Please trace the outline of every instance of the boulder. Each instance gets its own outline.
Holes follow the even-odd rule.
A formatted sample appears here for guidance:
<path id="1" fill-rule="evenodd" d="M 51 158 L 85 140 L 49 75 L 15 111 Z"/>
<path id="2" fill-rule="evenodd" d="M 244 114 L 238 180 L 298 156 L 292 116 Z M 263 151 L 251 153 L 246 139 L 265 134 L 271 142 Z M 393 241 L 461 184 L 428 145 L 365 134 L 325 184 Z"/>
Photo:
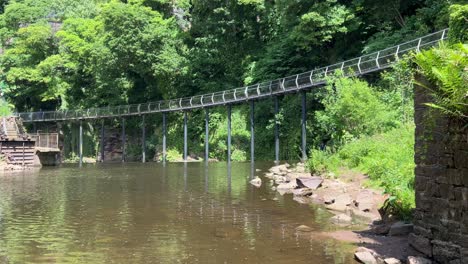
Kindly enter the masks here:
<path id="1" fill-rule="evenodd" d="M 256 177 L 249 182 L 256 187 L 260 187 L 262 183 L 261 179 L 258 177 Z"/>
<path id="2" fill-rule="evenodd" d="M 345 214 L 338 214 L 340 215 L 333 216 L 330 220 L 332 223 L 342 225 L 351 224 L 352 222 L 352 218 L 349 216 Z"/>
<path id="3" fill-rule="evenodd" d="M 356 205 L 359 209 L 360 210 L 366 212 L 370 211 L 373 208 L 374 204 L 373 195 L 372 191 L 368 190 L 362 190 L 358 195 L 356 199 Z"/>
<path id="4" fill-rule="evenodd" d="M 407 264 L 432 264 L 432 261 L 422 257 L 409 256 L 407 260 Z"/>
<path id="5" fill-rule="evenodd" d="M 285 176 L 277 176 L 275 179 L 275 183 L 278 184 L 289 182 Z"/>
<path id="6" fill-rule="evenodd" d="M 323 200 L 325 204 L 330 204 L 334 203 L 335 199 L 335 197 L 331 195 L 326 194 L 326 195 L 323 196 Z"/>
<path id="7" fill-rule="evenodd" d="M 339 211 L 343 212 L 348 210 L 348 207 L 352 202 L 351 196 L 348 194 L 341 194 L 333 199 L 334 201 L 332 204 L 326 205 L 326 208 L 330 210 Z"/>
<path id="8" fill-rule="evenodd" d="M 388 233 L 390 229 L 390 225 L 386 224 L 381 224 L 376 226 L 375 226 L 370 230 L 375 234 L 380 235 L 384 235 L 388 234 Z"/>
<path id="9" fill-rule="evenodd" d="M 296 182 L 299 187 L 305 187 L 315 190 L 319 187 L 320 187 L 323 181 L 324 180 L 320 177 L 298 177 L 297 179 L 296 177 Z"/>
<path id="10" fill-rule="evenodd" d="M 281 190 L 286 190 L 290 189 L 291 190 L 296 188 L 297 186 L 298 185 L 294 182 L 291 182 L 287 183 L 282 183 L 277 186 L 277 187 L 278 190 L 283 189 Z"/>
<path id="11" fill-rule="evenodd" d="M 390 229 L 388 234 L 391 236 L 403 236 L 413 232 L 413 224 L 407 223 L 400 221 L 391 225 Z"/>
<path id="12" fill-rule="evenodd" d="M 352 199 L 350 195 L 348 194 L 341 194 L 335 198 L 334 204 L 337 204 L 349 206 L 352 202 Z"/>
<path id="13" fill-rule="evenodd" d="M 293 189 L 292 194 L 293 192 L 294 196 L 309 196 L 313 194 L 313 190 L 309 188 L 300 188 L 298 189 Z"/>
<path id="14" fill-rule="evenodd" d="M 305 225 L 301 225 L 295 228 L 295 230 L 299 232 L 312 232 L 313 230 L 312 228 Z"/>
<path id="15" fill-rule="evenodd" d="M 355 253 L 355 258 L 360 262 L 366 264 L 378 264 L 377 260 L 370 252 L 366 251 L 360 251 Z"/>
<path id="16" fill-rule="evenodd" d="M 387 264 L 401 264 L 403 263 L 399 260 L 395 258 L 386 258 L 385 260 L 384 258 L 384 263 Z"/>
<path id="17" fill-rule="evenodd" d="M 293 200 L 301 204 L 309 204 L 311 201 L 309 197 L 305 196 L 295 196 L 294 195 Z"/>
<path id="18" fill-rule="evenodd" d="M 408 240 L 409 244 L 418 251 L 425 254 L 427 256 L 432 257 L 432 245 L 430 240 L 429 239 L 422 236 L 419 236 L 413 233 L 411 233 L 410 235 L 409 233 Z"/>

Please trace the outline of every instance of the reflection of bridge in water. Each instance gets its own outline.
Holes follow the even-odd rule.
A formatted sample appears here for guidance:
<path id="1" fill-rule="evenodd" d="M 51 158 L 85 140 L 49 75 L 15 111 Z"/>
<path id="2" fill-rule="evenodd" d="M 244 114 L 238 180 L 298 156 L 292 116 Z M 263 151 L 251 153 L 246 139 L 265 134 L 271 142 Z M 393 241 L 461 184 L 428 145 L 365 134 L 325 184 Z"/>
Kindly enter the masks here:
<path id="1" fill-rule="evenodd" d="M 178 111 L 184 111 L 184 160 L 187 160 L 188 153 L 187 134 L 187 111 L 201 108 L 205 109 L 205 160 L 209 159 L 209 146 L 208 142 L 209 128 L 209 108 L 215 106 L 226 105 L 228 118 L 227 152 L 228 162 L 231 158 L 231 109 L 233 104 L 250 102 L 251 156 L 251 160 L 254 160 L 254 101 L 269 98 L 274 98 L 275 120 L 275 160 L 279 161 L 279 126 L 277 118 L 279 111 L 278 96 L 287 94 L 300 92 L 302 109 L 301 118 L 301 145 L 302 159 L 305 160 L 307 156 L 306 149 L 306 118 L 307 114 L 306 101 L 306 93 L 310 89 L 324 85 L 328 77 L 340 72 L 345 76 L 359 76 L 389 68 L 403 56 L 412 52 L 418 52 L 423 49 L 430 48 L 448 37 L 446 29 L 398 45 L 335 64 L 279 79 L 239 88 L 184 98 L 138 104 L 75 110 L 48 111 L 36 112 L 26 112 L 17 114 L 23 121 L 32 123 L 45 122 L 79 121 L 80 125 L 79 134 L 79 148 L 80 165 L 84 156 L 82 151 L 83 133 L 82 122 L 86 120 L 117 118 L 122 118 L 122 161 L 125 161 L 125 117 L 134 116 L 142 116 L 142 161 L 146 161 L 145 148 L 145 115 L 157 113 L 161 113 L 163 130 L 162 136 L 163 146 L 163 161 L 166 161 L 166 138 L 167 126 L 166 117 L 167 113 Z M 101 160 L 104 160 L 104 121 L 102 121 L 101 134 Z"/>

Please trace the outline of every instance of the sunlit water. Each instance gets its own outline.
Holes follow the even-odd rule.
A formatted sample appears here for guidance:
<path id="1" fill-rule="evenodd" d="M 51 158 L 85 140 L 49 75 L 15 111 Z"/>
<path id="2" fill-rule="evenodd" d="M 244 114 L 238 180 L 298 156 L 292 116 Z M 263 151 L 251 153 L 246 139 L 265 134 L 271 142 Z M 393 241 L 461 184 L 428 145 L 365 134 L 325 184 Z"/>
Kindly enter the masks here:
<path id="1" fill-rule="evenodd" d="M 333 228 L 327 223 L 330 215 L 319 207 L 299 204 L 287 195 L 283 197 L 271 189 L 271 185 L 266 181 L 259 190 L 248 183 L 253 171 L 249 163 L 233 163 L 230 171 L 226 163 L 213 163 L 207 168 L 202 163 L 176 164 L 167 164 L 164 168 L 161 164 L 149 163 L 145 164 L 108 164 L 88 165 L 82 168 L 74 166 L 64 166 L 57 168 L 44 168 L 39 171 L 0 176 L 0 263 L 354 263 L 348 246 L 334 240 L 319 238 L 309 234 L 297 233 L 294 229 L 299 225 L 308 225 L 318 232 Z M 256 168 L 266 170 L 270 164 L 256 164 Z"/>

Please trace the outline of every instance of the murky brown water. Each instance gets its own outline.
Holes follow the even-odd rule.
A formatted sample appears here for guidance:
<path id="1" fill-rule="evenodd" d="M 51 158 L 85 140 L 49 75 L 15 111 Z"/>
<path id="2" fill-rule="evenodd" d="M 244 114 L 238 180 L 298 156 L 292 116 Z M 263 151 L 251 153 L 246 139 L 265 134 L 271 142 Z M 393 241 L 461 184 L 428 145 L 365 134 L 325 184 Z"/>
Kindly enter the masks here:
<path id="1" fill-rule="evenodd" d="M 80 169 L 75 166 L 55 168 L 45 168 L 35 173 L 24 173 L 0 176 L 0 263 L 354 263 L 348 246 L 333 240 L 296 233 L 294 228 L 304 223 L 318 231 L 327 230 L 329 214 L 322 209 L 296 203 L 291 196 L 282 197 L 272 190 L 268 182 L 258 189 L 248 183 L 252 171 L 249 163 L 233 163 L 230 175 L 226 163 L 210 164 L 208 168 L 199 163 L 162 165 L 152 164 L 107 164 L 89 165 Z M 257 168 L 266 169 L 270 164 L 256 164 Z"/>

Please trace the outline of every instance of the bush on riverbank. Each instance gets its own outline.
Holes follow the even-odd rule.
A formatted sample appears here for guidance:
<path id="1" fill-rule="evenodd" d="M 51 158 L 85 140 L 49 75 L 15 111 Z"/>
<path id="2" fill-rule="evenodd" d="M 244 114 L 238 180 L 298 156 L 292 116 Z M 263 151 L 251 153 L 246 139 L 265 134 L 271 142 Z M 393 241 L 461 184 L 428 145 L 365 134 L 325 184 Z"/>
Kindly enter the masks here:
<path id="1" fill-rule="evenodd" d="M 400 212 L 400 216 L 405 218 L 409 216 L 415 205 L 414 188 L 414 125 L 407 124 L 384 133 L 363 137 L 345 145 L 335 153 L 319 150 L 313 150 L 308 164 L 311 171 L 319 173 L 331 172 L 339 176 L 343 169 L 346 168 L 357 170 L 369 176 L 370 181 L 369 184 L 375 187 L 383 187 L 386 193 L 391 195 Z"/>

